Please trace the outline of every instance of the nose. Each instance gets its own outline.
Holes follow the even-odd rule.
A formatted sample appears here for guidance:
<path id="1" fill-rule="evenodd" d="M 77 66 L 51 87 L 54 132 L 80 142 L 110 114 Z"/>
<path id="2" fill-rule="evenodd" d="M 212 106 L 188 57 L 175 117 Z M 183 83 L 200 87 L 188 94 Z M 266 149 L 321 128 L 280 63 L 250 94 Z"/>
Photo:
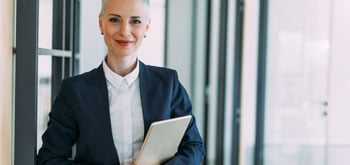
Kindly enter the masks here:
<path id="1" fill-rule="evenodd" d="M 123 21 L 120 26 L 119 34 L 125 37 L 129 36 L 130 34 L 131 28 L 130 30 L 130 25 L 125 21 Z"/>

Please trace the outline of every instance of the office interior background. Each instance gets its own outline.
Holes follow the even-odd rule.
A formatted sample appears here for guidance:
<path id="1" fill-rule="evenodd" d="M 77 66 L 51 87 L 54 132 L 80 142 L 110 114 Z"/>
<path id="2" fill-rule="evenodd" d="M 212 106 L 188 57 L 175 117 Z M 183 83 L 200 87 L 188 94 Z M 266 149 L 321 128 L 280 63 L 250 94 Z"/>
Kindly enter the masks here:
<path id="1" fill-rule="evenodd" d="M 350 74 L 350 1 L 346 0 L 159 0 L 151 0 L 151 28 L 139 53 L 140 59 L 148 64 L 172 68 L 177 70 L 181 80 L 191 98 L 195 117 L 206 147 L 206 155 L 203 165 L 346 165 L 350 162 L 350 119 Z M 98 27 L 98 16 L 100 9 L 100 0 L 0 0 L 0 165 L 20 164 L 35 164 L 35 156 L 41 144 L 41 135 L 45 129 L 51 104 L 56 94 L 62 79 L 87 71 L 98 66 L 106 54 L 106 48 Z"/>

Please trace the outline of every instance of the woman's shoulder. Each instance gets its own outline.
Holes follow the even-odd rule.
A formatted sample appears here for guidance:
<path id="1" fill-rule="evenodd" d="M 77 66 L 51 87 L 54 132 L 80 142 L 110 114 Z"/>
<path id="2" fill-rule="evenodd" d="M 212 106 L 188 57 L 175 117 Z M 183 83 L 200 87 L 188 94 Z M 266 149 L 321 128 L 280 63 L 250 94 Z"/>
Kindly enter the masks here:
<path id="1" fill-rule="evenodd" d="M 148 65 L 141 63 L 141 67 L 143 65 L 145 71 L 149 73 L 149 74 L 162 75 L 168 77 L 177 76 L 177 71 L 174 69 L 169 68 L 165 67 L 158 66 Z"/>
<path id="2" fill-rule="evenodd" d="M 99 81 L 104 78 L 103 73 L 102 67 L 100 66 L 97 68 L 95 68 L 91 70 L 74 76 L 64 79 L 63 82 L 68 85 L 81 85 L 86 84 L 84 85 L 90 84 L 94 84 L 98 82 Z"/>

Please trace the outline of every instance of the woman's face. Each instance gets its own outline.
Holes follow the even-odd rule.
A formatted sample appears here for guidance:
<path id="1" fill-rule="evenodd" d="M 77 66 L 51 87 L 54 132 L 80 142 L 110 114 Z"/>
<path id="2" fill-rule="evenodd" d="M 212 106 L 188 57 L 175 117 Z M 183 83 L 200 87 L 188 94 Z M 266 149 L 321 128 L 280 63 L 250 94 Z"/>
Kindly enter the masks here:
<path id="1" fill-rule="evenodd" d="M 104 12 L 100 15 L 99 19 L 99 23 L 101 31 L 104 35 L 104 40 L 108 48 L 108 54 L 114 56 L 122 56 L 135 55 L 136 51 L 140 46 L 145 35 L 149 27 L 150 21 L 148 17 L 148 12 L 146 6 L 141 1 L 137 0 L 111 0 L 106 4 Z"/>

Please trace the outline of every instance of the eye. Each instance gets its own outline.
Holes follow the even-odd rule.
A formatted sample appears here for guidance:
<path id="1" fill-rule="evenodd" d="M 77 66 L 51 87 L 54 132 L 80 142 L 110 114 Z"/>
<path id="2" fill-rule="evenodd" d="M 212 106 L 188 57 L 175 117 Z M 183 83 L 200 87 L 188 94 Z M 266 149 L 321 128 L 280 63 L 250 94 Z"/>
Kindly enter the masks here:
<path id="1" fill-rule="evenodd" d="M 131 22 L 133 24 L 141 24 L 142 23 L 141 20 L 137 19 L 132 19 Z"/>
<path id="2" fill-rule="evenodd" d="M 120 23 L 120 19 L 118 18 L 110 18 L 109 21 L 115 23 Z"/>

